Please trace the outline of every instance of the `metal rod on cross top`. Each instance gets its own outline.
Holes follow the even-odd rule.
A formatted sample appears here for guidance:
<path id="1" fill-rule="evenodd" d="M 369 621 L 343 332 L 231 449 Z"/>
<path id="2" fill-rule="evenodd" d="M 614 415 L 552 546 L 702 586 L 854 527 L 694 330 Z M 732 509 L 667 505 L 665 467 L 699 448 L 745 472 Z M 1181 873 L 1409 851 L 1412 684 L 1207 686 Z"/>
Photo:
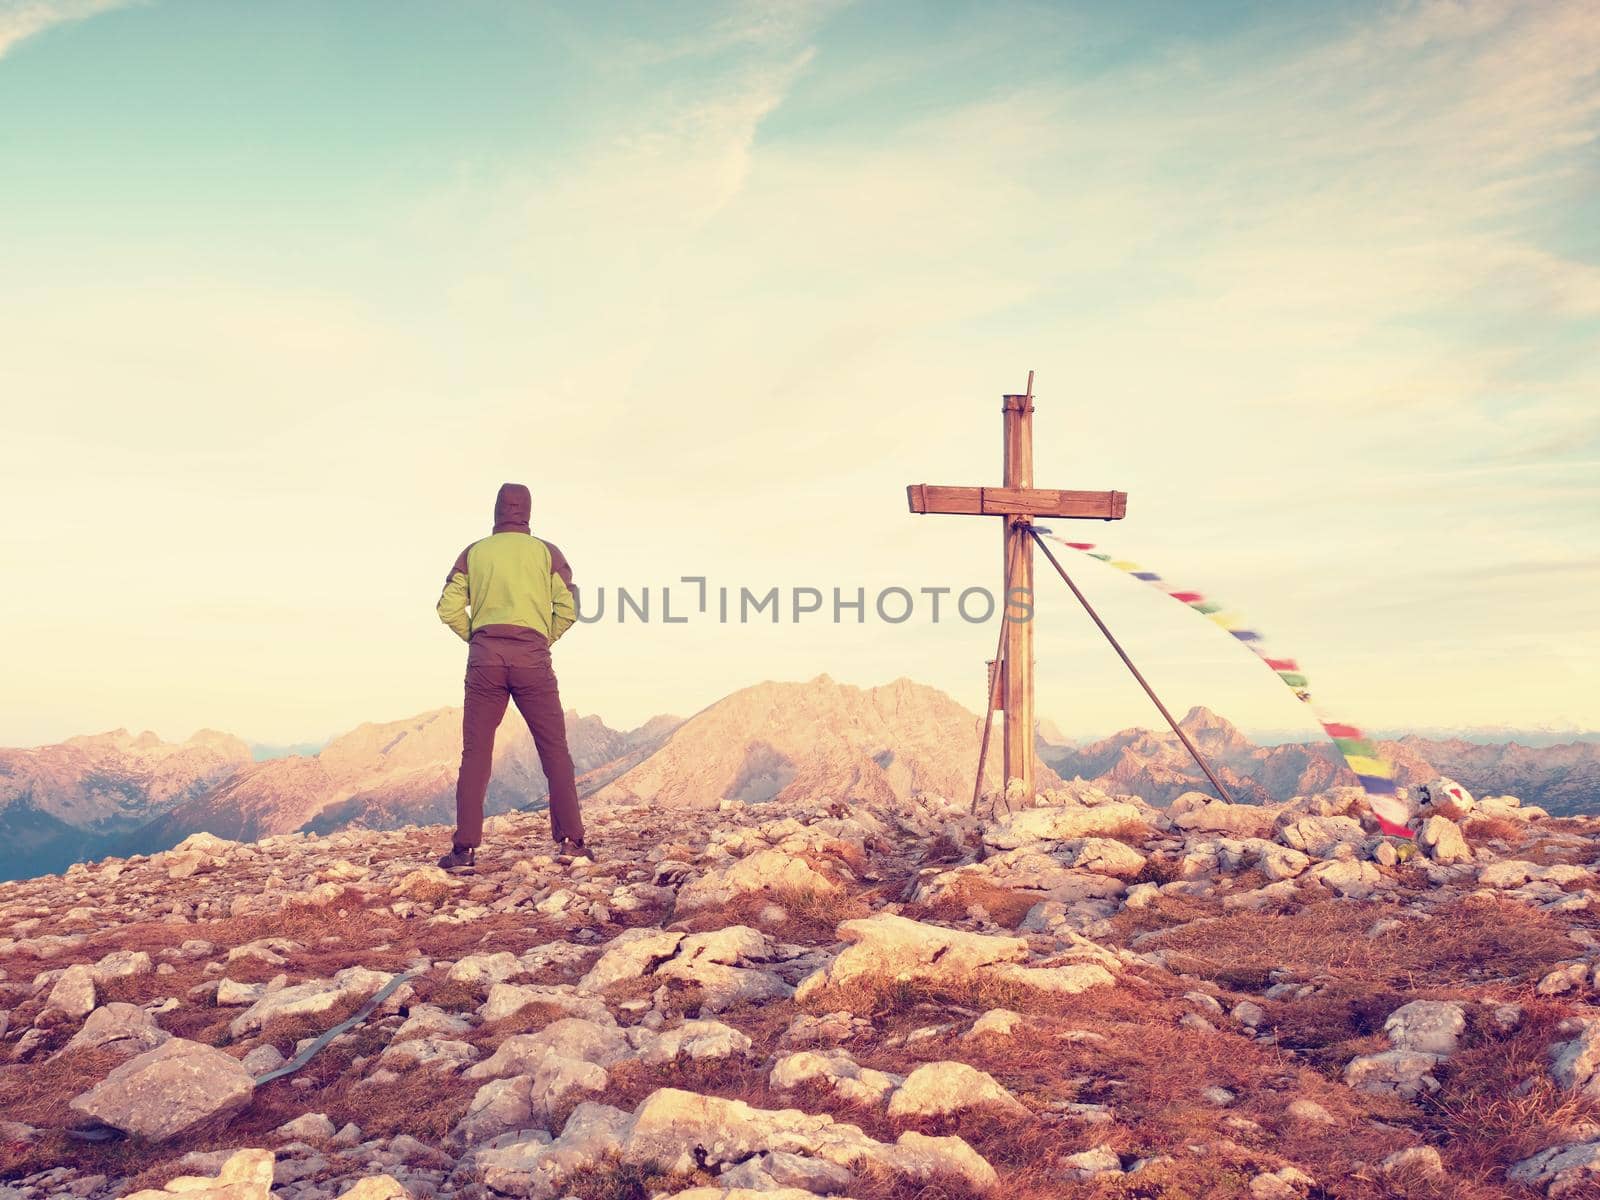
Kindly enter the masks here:
<path id="1" fill-rule="evenodd" d="M 1223 800 L 1232 804 L 1232 798 L 1197 748 L 1157 695 L 1086 597 L 1067 573 L 1036 529 L 1029 527 L 1028 532 L 1085 610 L 1159 711 Z"/>

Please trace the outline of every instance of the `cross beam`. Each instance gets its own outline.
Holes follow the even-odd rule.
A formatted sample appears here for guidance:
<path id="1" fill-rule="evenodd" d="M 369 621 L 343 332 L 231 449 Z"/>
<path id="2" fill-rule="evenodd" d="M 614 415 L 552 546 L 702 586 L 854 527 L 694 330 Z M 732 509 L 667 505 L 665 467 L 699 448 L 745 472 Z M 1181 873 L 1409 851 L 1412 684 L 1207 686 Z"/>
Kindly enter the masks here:
<path id="1" fill-rule="evenodd" d="M 910 511 L 920 513 L 996 516 L 1003 518 L 1003 602 L 999 678 L 983 715 L 987 723 L 993 706 L 1004 710 L 1004 780 L 1019 779 L 1028 798 L 1034 793 L 1034 749 L 1035 727 L 1033 639 L 1033 540 L 1030 529 L 1033 517 L 1116 520 L 1126 516 L 1126 493 L 1115 492 L 1068 491 L 1033 487 L 1033 376 L 1030 371 L 1026 394 L 1003 396 L 1003 478 L 1001 487 L 973 487 L 913 484 L 906 489 Z M 1028 619 L 1008 619 L 1013 607 L 1030 614 Z"/>
<path id="2" fill-rule="evenodd" d="M 918 514 L 1005 515 L 1112 520 L 1124 518 L 1126 510 L 1126 494 L 1119 492 L 1071 491 L 1025 487 L 973 487 L 914 484 L 907 487 L 910 510 Z"/>

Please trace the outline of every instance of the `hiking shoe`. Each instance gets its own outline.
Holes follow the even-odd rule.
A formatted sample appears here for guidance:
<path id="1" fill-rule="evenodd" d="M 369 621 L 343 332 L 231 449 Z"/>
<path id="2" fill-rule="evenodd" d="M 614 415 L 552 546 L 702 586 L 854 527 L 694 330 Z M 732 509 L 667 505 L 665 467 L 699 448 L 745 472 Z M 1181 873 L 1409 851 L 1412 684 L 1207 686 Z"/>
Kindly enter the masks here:
<path id="1" fill-rule="evenodd" d="M 594 850 L 582 842 L 564 839 L 559 843 L 558 854 L 562 857 L 571 859 L 586 858 L 591 862 L 596 861 L 597 857 Z"/>
<path id="2" fill-rule="evenodd" d="M 447 871 L 469 870 L 475 868 L 475 847 L 453 846 L 450 852 L 438 859 L 438 866 Z"/>

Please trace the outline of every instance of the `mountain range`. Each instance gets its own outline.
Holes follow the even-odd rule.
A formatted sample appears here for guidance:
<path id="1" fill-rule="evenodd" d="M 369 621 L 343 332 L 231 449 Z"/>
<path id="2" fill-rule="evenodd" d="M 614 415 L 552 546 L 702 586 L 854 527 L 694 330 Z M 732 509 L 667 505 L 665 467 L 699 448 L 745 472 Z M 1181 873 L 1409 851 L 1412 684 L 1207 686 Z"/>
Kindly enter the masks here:
<path id="1" fill-rule="evenodd" d="M 444 708 L 396 721 L 363 724 L 312 752 L 258 760 L 248 742 L 205 730 L 180 744 L 121 730 L 28 749 L 0 750 L 0 879 L 32 876 L 100 855 L 159 852 L 199 830 L 242 841 L 301 830 L 322 833 L 349 826 L 383 829 L 451 821 L 460 744 L 460 709 Z M 821 796 L 882 800 L 925 792 L 954 797 L 970 794 L 981 729 L 976 715 L 939 690 L 903 678 L 873 689 L 841 684 L 824 675 L 805 682 L 765 682 L 735 692 L 686 720 L 661 715 L 632 730 L 615 730 L 597 716 L 567 712 L 566 724 L 583 794 L 598 803 L 645 801 L 662 806 L 710 809 L 725 799 L 753 802 Z M 1582 741 L 1541 747 L 1410 736 L 1380 743 L 1402 784 L 1415 785 L 1445 773 L 1478 793 L 1510 793 L 1559 815 L 1600 810 L 1600 744 Z M 1209 785 L 1172 732 L 1132 728 L 1086 744 L 1071 744 L 1055 726 L 1040 723 L 1041 787 L 1076 778 L 1159 804 Z M 1351 779 L 1329 743 L 1255 744 L 1224 718 L 1197 706 L 1180 722 L 1236 801 L 1260 803 L 1317 792 Z M 487 807 L 490 813 L 541 806 L 548 790 L 527 730 L 513 712 L 500 731 Z M 991 737 L 987 784 L 998 783 L 999 733 Z"/>

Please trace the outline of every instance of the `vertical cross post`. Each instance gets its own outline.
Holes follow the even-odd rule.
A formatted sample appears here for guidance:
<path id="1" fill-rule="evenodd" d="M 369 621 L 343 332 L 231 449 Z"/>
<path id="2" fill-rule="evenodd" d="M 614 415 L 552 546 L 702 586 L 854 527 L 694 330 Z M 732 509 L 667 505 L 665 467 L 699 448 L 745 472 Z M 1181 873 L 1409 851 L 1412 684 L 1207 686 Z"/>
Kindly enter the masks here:
<path id="1" fill-rule="evenodd" d="M 1007 595 L 1002 598 L 1002 620 L 1006 622 L 1003 640 L 1004 780 L 1020 779 L 1026 797 L 1031 798 L 1034 790 L 1033 579 L 1033 541 L 1030 531 L 1032 517 L 1024 513 L 1006 516 L 1003 531 L 1003 579 L 1009 579 Z M 1004 444 L 1003 485 L 1008 488 L 1029 488 L 1033 487 L 1032 378 L 1031 371 L 1027 395 L 1006 395 L 1003 399 Z M 1028 619 L 1007 620 L 1026 614 Z"/>

